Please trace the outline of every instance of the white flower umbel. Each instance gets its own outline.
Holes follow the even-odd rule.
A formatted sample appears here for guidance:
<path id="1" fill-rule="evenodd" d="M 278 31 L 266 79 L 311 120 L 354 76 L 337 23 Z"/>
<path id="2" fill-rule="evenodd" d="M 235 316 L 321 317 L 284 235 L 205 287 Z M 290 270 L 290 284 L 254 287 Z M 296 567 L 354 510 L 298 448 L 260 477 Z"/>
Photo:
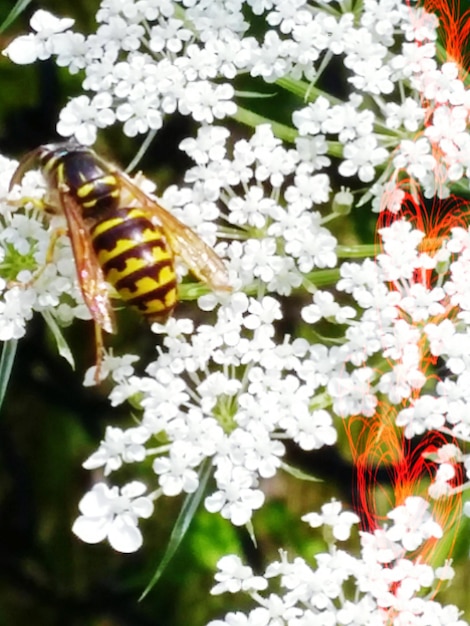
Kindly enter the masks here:
<path id="1" fill-rule="evenodd" d="M 341 157 L 339 172 L 349 178 L 355 175 L 362 182 L 375 182 L 393 154 L 394 167 L 407 173 L 429 189 L 446 190 L 445 177 L 457 182 L 466 174 L 470 147 L 465 132 L 469 104 L 457 64 L 449 62 L 440 67 L 435 59 L 437 20 L 401 0 L 369 0 L 351 10 L 333 10 L 328 1 L 259 3 L 252 0 L 233 4 L 194 2 L 124 3 L 110 5 L 104 0 L 97 11 L 97 31 L 86 36 L 71 30 L 75 20 L 58 18 L 41 9 L 31 19 L 31 34 L 15 38 L 3 52 L 14 62 L 23 64 L 52 57 L 62 66 L 67 66 L 72 74 L 83 70 L 83 93 L 71 99 L 60 114 L 58 133 L 92 145 L 97 130 L 121 122 L 125 135 L 132 136 L 160 129 L 165 115 L 178 111 L 205 125 L 237 114 L 234 88 L 230 82 L 238 75 L 247 73 L 268 83 L 288 79 L 284 86 L 297 92 L 295 80 L 311 102 L 306 106 L 300 101 L 292 119 L 300 134 L 299 152 L 310 152 L 308 178 L 314 171 L 329 164 L 327 139 L 339 142 Z M 342 62 L 349 96 L 345 102 L 310 91 L 309 82 L 315 83 L 334 57 Z M 263 15 L 264 30 L 256 38 L 248 34 L 250 25 L 245 18 L 245 5 L 257 15 Z M 275 148 L 271 156 L 280 168 L 289 168 L 289 159 Z"/>
<path id="2" fill-rule="evenodd" d="M 32 33 L 14 40 L 3 53 L 16 63 L 51 57 L 74 73 L 83 70 L 83 90 L 70 99 L 59 116 L 59 134 L 92 145 L 99 130 L 118 124 L 129 137 L 158 131 L 167 115 L 178 111 L 197 122 L 197 131 L 180 144 L 195 164 L 185 174 L 183 187 L 171 186 L 161 194 L 161 203 L 208 242 L 226 262 L 234 292 L 202 295 L 196 303 L 203 313 L 152 327 L 159 339 L 155 357 L 140 377 L 134 372 L 132 356 L 104 358 L 102 372 L 110 381 L 112 406 L 130 400 L 136 418 L 130 429 L 108 428 L 98 449 L 84 464 L 119 482 L 118 471 L 145 473 L 151 491 L 140 514 L 131 495 L 101 484 L 84 497 L 75 531 L 87 542 L 108 538 L 117 549 L 135 550 L 142 542 L 136 521 L 150 513 L 149 500 L 198 491 L 201 470 L 211 464 L 215 484 L 205 499 L 205 507 L 238 525 L 248 524 L 265 500 L 261 485 L 284 467 L 285 439 L 308 451 L 336 443 L 338 419 L 358 418 L 375 424 L 385 407 L 408 438 L 435 429 L 462 440 L 470 440 L 469 403 L 470 306 L 469 285 L 470 236 L 466 228 L 456 228 L 426 252 L 427 233 L 400 217 L 380 230 L 381 252 L 372 260 L 337 263 L 348 255 L 363 254 L 351 225 L 370 225 L 368 209 L 399 214 L 408 195 L 445 196 L 470 173 L 469 96 L 456 63 L 438 63 L 436 49 L 437 19 L 401 0 L 365 0 L 359 3 L 295 0 L 230 2 L 102 1 L 98 7 L 96 31 L 86 36 L 72 31 L 72 19 L 62 20 L 40 10 L 31 18 Z M 393 586 L 380 564 L 392 562 L 407 537 L 414 546 L 422 538 L 403 517 L 399 542 L 377 532 L 366 539 L 381 556 L 372 558 L 369 572 L 341 553 L 323 556 L 306 596 L 309 606 L 294 606 L 303 585 L 292 586 L 292 597 L 269 596 L 251 622 L 287 619 L 290 626 L 319 622 L 319 612 L 328 606 L 325 623 L 343 623 L 406 614 L 410 595 L 398 598 L 394 591 L 411 566 L 397 564 Z M 65 323 L 84 314 L 67 237 L 57 244 L 54 260 L 35 281 L 31 279 L 44 262 L 50 228 L 31 206 L 20 212 L 5 204 L 0 242 L 1 283 L 0 324 L 3 339 L 20 337 L 34 310 L 46 310 Z M 238 106 L 251 102 L 231 84 L 242 74 L 261 81 L 265 95 L 288 89 L 293 124 L 283 110 L 274 125 Z M 351 199 L 339 208 L 334 200 L 342 184 L 361 190 L 358 221 L 338 225 L 338 219 L 353 209 Z M 338 537 L 346 537 L 352 521 L 331 504 L 321 513 Z M 344 579 L 357 574 L 363 599 L 340 607 L 336 604 Z M 16 196 L 43 196 L 43 182 L 31 171 Z M 322 74 L 332 70 L 343 100 L 316 89 Z M 222 123 L 230 115 L 254 129 L 234 140 Z M 436 494 L 453 491 L 449 469 L 443 464 L 433 487 Z M 2 162 L 2 199 L 14 166 Z M 409 609 L 423 616 L 432 604 L 415 602 Z M 245 16 L 261 16 L 255 38 Z M 437 383 L 436 360 L 450 373 Z M 447 623 L 459 623 L 450 610 Z M 298 570 L 309 581 L 304 562 Z M 182 278 L 188 269 L 178 265 Z"/>
<path id="3" fill-rule="evenodd" d="M 467 626 L 455 605 L 443 605 L 434 599 L 433 593 L 443 578 L 452 576 L 452 568 L 447 564 L 445 569 L 432 567 L 410 557 L 406 543 L 406 536 L 395 532 L 396 526 L 392 525 L 371 533 L 361 532 L 361 552 L 356 557 L 337 547 L 336 542 L 340 537 L 325 530 L 323 534 L 328 540 L 328 552 L 316 552 L 316 565 L 300 557 L 290 560 L 287 553 L 281 552 L 281 559 L 268 565 L 263 576 L 257 576 L 234 555 L 224 557 L 218 562 L 219 571 L 215 576 L 217 583 L 212 590 L 212 594 L 245 592 L 258 606 L 247 613 L 228 613 L 224 618 L 211 621 L 207 626 L 230 626 L 264 624 L 295 626 L 320 625 L 331 626 L 337 624 L 363 626 L 390 624 L 432 624 L 436 626 Z M 423 511 L 428 507 L 424 500 L 417 498 L 411 502 L 409 498 L 402 507 L 411 517 L 418 508 Z M 316 528 L 322 524 L 322 518 L 331 517 L 324 506 L 322 516 L 314 513 L 304 516 Z M 348 538 L 351 524 L 357 523 L 354 514 L 344 511 L 340 516 L 350 516 L 347 533 L 341 539 Z M 396 508 L 387 515 L 392 520 L 403 517 Z M 413 546 L 422 545 L 424 534 L 413 542 Z M 430 519 L 424 523 L 436 526 L 435 533 L 439 527 Z M 339 513 L 341 503 L 332 503 Z M 424 521 L 420 514 L 415 522 Z"/>
<path id="4" fill-rule="evenodd" d="M 111 395 L 115 404 L 129 397 L 138 398 L 143 411 L 140 425 L 126 432 L 112 431 L 87 464 L 101 465 L 109 475 L 123 463 L 137 463 L 142 457 L 151 458 L 160 489 L 157 494 L 173 495 L 195 492 L 199 483 L 198 471 L 203 461 L 210 458 L 217 488 L 205 500 L 206 507 L 239 525 L 247 523 L 264 501 L 259 479 L 272 477 L 281 468 L 286 436 L 306 451 L 335 443 L 337 437 L 333 418 L 361 415 L 372 419 L 380 403 L 407 405 L 398 412 L 397 425 L 404 425 L 405 415 L 421 402 L 416 397 L 427 380 L 421 336 L 428 328 L 432 353 L 441 355 L 445 344 L 438 343 L 433 324 L 448 307 L 452 273 L 438 288 L 419 283 L 420 289 L 416 290 L 413 276 L 438 264 L 439 254 L 434 259 L 416 248 L 424 235 L 405 222 L 399 220 L 381 231 L 383 250 L 375 263 L 343 264 L 338 288 L 349 294 L 352 306 L 339 307 L 330 299 L 317 295 L 315 318 L 346 325 L 343 344 L 332 348 L 285 336 L 282 343 L 275 342 L 275 323 L 281 316 L 278 300 L 271 295 L 257 299 L 238 292 L 225 297 L 213 324 L 194 325 L 188 320 L 172 320 L 166 327 L 155 325 L 155 330 L 163 335 L 157 359 L 147 367 L 147 376 L 137 377 L 130 366 L 123 369 Z M 448 410 L 439 422 L 426 410 L 427 427 L 419 427 L 421 433 L 438 428 L 447 429 L 465 416 Z M 332 503 L 327 522 L 332 525 L 335 536 L 344 538 L 353 519 L 343 519 Z M 409 419 L 414 429 L 405 428 L 405 435 L 416 434 L 419 423 L 417 409 Z M 218 298 L 213 294 L 203 297 L 202 308 L 211 309 Z M 436 384 L 436 391 L 450 384 L 449 380 Z M 419 296 L 419 315 L 411 299 Z M 305 319 L 312 315 L 310 305 L 306 307 Z M 456 247 L 453 237 L 444 246 Z M 441 414 L 447 406 L 441 398 Z M 376 358 L 383 353 L 383 366 Z M 164 443 L 155 445 L 164 433 Z M 393 280 L 393 292 L 386 286 Z M 271 218 L 266 229 L 276 222 Z M 463 357 L 465 344 L 459 346 Z M 374 358 L 374 368 L 367 363 Z M 457 299 L 455 285 L 451 290 Z M 248 280 L 256 280 L 252 272 Z"/>
<path id="5" fill-rule="evenodd" d="M 400 219 L 380 231 L 384 249 L 375 262 L 343 263 L 337 288 L 350 297 L 339 305 L 330 293 L 318 290 L 300 315 L 311 324 L 319 322 L 342 326 L 344 338 L 331 347 L 285 334 L 279 341 L 278 323 L 283 317 L 279 296 L 288 295 L 306 279 L 305 272 L 334 267 L 336 240 L 322 224 L 321 216 L 293 193 L 297 173 L 307 166 L 298 153 L 295 157 L 282 147 L 267 125 L 261 125 L 250 138 L 235 143 L 230 157 L 225 134 L 215 128 L 204 128 L 185 146 L 198 162 L 186 175 L 193 185 L 184 189 L 168 188 L 161 201 L 179 217 L 215 243 L 211 220 L 223 214 L 241 236 L 220 249 L 227 256 L 234 287 L 255 291 L 256 297 L 236 290 L 230 295 L 207 294 L 198 301 L 208 317 L 215 310 L 211 323 L 194 324 L 190 319 L 170 320 L 165 326 L 155 325 L 154 330 L 162 335 L 156 359 L 147 366 L 147 376 L 136 376 L 132 364 L 135 357 L 105 357 L 102 373 L 112 378 L 111 403 L 116 405 L 129 399 L 143 411 L 138 424 L 127 430 L 109 428 L 101 446 L 84 464 L 89 469 L 101 468 L 109 478 L 125 464 L 137 466 L 150 458 L 158 488 L 152 497 L 195 492 L 199 485 L 199 470 L 207 459 L 213 464 L 216 489 L 205 499 L 206 507 L 238 525 L 247 523 L 264 501 L 259 480 L 272 477 L 282 468 L 285 437 L 293 440 L 305 451 L 336 443 L 335 417 L 372 416 L 385 397 L 389 403 L 408 403 L 397 416 L 407 435 L 422 432 L 418 413 L 406 414 L 421 402 L 417 396 L 427 379 L 423 369 L 422 332 L 428 333 L 432 354 L 439 357 L 452 350 L 449 368 L 458 375 L 467 359 L 461 330 L 457 344 L 439 341 L 442 312 L 466 302 L 465 266 L 469 236 L 457 229 L 434 258 L 417 250 L 424 234 Z M 418 273 L 434 271 L 440 261 L 453 255 L 454 259 L 448 279 L 433 287 L 412 282 Z M 455 432 L 462 433 L 467 415 L 452 412 L 438 422 L 425 412 L 429 427 L 455 425 Z M 232 203 L 233 197 L 243 198 L 243 188 L 251 198 L 254 190 L 267 203 Z M 282 168 L 270 158 L 275 148 L 285 160 Z M 448 379 L 437 386 L 441 396 L 452 380 Z M 20 238 L 16 247 L 27 250 L 27 237 Z M 17 230 L 4 230 L 4 238 L 17 237 Z M 37 290 L 47 275 L 43 275 L 30 287 Z M 381 353 L 386 360 L 381 368 L 376 359 Z M 68 251 L 68 272 L 75 270 Z M 37 188 L 20 192 L 39 195 Z M 54 303 L 41 294 L 48 307 Z M 319 201 L 329 196 L 326 187 Z M 46 271 L 57 272 L 55 263 Z M 46 232 L 43 247 L 47 248 Z"/>

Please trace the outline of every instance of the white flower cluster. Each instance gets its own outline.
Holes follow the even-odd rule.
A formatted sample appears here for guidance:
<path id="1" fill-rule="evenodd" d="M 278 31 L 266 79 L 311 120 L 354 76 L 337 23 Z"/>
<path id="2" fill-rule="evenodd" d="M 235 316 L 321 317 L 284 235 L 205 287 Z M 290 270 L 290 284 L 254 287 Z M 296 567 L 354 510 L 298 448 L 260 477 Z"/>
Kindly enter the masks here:
<path id="1" fill-rule="evenodd" d="M 89 145 L 95 141 L 97 130 L 121 122 L 125 135 L 132 136 L 160 129 L 165 115 L 178 111 L 204 125 L 236 114 L 232 81 L 236 76 L 248 73 L 269 83 L 282 81 L 287 89 L 297 82 L 308 98 L 311 87 L 301 81 L 317 82 L 333 58 L 340 58 L 345 72 L 347 90 L 354 90 L 347 103 L 326 95 L 295 111 L 293 121 L 303 139 L 302 150 L 311 154 L 313 164 L 323 161 L 327 134 L 338 138 L 343 158 L 338 171 L 345 177 L 357 176 L 362 182 L 374 182 L 377 167 L 384 169 L 393 151 L 395 175 L 402 169 L 431 192 L 445 189 L 435 181 L 458 181 L 469 171 L 470 145 L 466 129 L 470 108 L 470 100 L 455 63 L 446 63 L 441 69 L 434 58 L 437 18 L 398 0 L 366 0 L 353 12 L 336 3 L 280 0 L 269 2 L 250 0 L 236 2 L 121 0 L 103 0 L 96 15 L 97 31 L 87 36 L 72 30 L 74 19 L 59 19 L 42 10 L 33 15 L 30 34 L 16 38 L 3 52 L 16 63 L 29 63 L 54 56 L 59 66 L 67 66 L 72 73 L 84 71 L 83 89 L 87 92 L 71 99 L 61 113 L 57 132 Z M 254 38 L 244 15 L 245 7 L 264 18 L 265 32 Z M 379 203 L 386 178 L 374 188 Z M 396 87 L 400 87 L 401 103 L 395 103 Z"/>
<path id="2" fill-rule="evenodd" d="M 105 358 L 102 371 L 111 374 L 115 384 L 110 396 L 113 405 L 137 397 L 144 413 L 138 426 L 125 431 L 109 427 L 100 448 L 84 465 L 89 469 L 103 468 L 108 477 L 125 463 L 135 463 L 151 456 L 160 489 L 155 496 L 195 492 L 199 485 L 199 469 L 207 458 L 212 462 L 217 489 L 205 500 L 206 509 L 220 513 L 237 525 L 246 524 L 265 499 L 259 487 L 260 479 L 273 477 L 281 464 L 285 449 L 281 438 L 293 439 L 302 449 L 311 450 L 335 443 L 336 433 L 330 413 L 321 406 L 311 406 L 319 389 L 324 391 L 335 361 L 329 361 L 327 347 L 287 336 L 278 344 L 275 325 L 283 318 L 280 304 L 273 294 L 288 295 L 301 284 L 304 272 L 335 265 L 335 240 L 322 225 L 319 214 L 307 209 L 314 201 L 323 202 L 328 198 L 327 176 L 320 175 L 308 201 L 300 201 L 296 185 L 284 182 L 306 165 L 286 151 L 267 126 L 259 126 L 251 139 L 237 142 L 230 160 L 225 143 L 228 132 L 221 128 L 202 128 L 195 140 L 184 141 L 184 147 L 198 164 L 186 173 L 192 189 L 167 189 L 162 200 L 179 218 L 204 232 L 204 217 L 218 215 L 223 205 L 225 220 L 246 234 L 244 240 L 231 242 L 225 250 L 234 286 L 250 290 L 256 285 L 257 298 L 238 291 L 223 297 L 215 323 L 196 326 L 189 319 L 170 319 L 164 326 L 154 325 L 154 331 L 164 334 L 158 358 L 147 366 L 148 377 L 135 377 L 130 359 Z M 199 304 L 204 311 L 212 310 L 220 298 L 215 293 L 200 297 Z M 355 313 L 349 309 L 338 316 L 342 321 Z M 89 371 L 89 383 L 93 381 L 93 370 Z"/>
<path id="3" fill-rule="evenodd" d="M 277 346 L 274 340 L 274 322 L 282 317 L 279 304 L 272 296 L 265 296 L 260 302 L 241 293 L 235 293 L 219 308 L 217 321 L 212 325 L 204 325 L 194 328 L 189 319 L 170 320 L 164 329 L 163 346 L 158 359 L 147 367 L 148 377 L 137 377 L 131 373 L 117 378 L 110 400 L 115 404 L 131 396 L 140 398 L 143 414 L 139 426 L 123 431 L 110 427 L 99 449 L 84 465 L 89 469 L 104 467 L 108 476 L 124 463 L 138 462 L 151 456 L 162 494 L 169 496 L 194 492 L 199 486 L 198 469 L 207 457 L 212 461 L 217 488 L 206 500 L 206 509 L 219 512 L 238 526 L 250 520 L 253 511 L 262 505 L 264 497 L 259 488 L 259 479 L 272 477 L 281 465 L 284 448 L 280 438 L 291 438 L 307 451 L 335 443 L 336 435 L 330 414 L 324 409 L 310 409 L 309 405 L 320 385 L 326 386 L 330 369 L 323 346 L 311 346 L 302 339 L 288 340 Z M 160 446 L 155 445 L 164 432 L 164 443 Z"/>
<path id="4" fill-rule="evenodd" d="M 50 252 L 51 234 L 65 228 L 63 218 L 45 219 L 45 213 L 35 207 L 44 194 L 43 179 L 35 172 L 28 172 L 24 178 L 21 187 L 17 187 L 9 194 L 7 186 L 18 163 L 0 157 L 0 178 L 2 182 L 0 192 L 0 341 L 22 338 L 26 331 L 26 325 L 35 311 L 52 316 L 60 325 L 67 325 L 75 318 L 90 319 L 90 313 L 84 304 L 76 278 L 76 269 L 70 250 L 70 242 L 66 235 L 59 237 L 54 245 L 52 262 L 45 262 Z M 24 208 L 24 198 L 29 199 Z"/>
<path id="5" fill-rule="evenodd" d="M 307 321 L 321 318 L 347 325 L 343 345 L 331 348 L 286 336 L 281 344 L 275 342 L 275 324 L 282 316 L 279 302 L 269 295 L 260 300 L 235 292 L 219 307 L 215 324 L 196 327 L 188 320 L 172 320 L 164 327 L 154 327 L 165 335 L 158 359 L 147 367 L 148 377 L 135 377 L 129 364 L 124 370 L 117 359 L 113 359 L 118 370 L 110 400 L 115 404 L 137 395 L 144 412 L 139 426 L 123 431 L 110 427 L 100 448 L 84 465 L 89 469 L 104 467 L 108 476 L 124 463 L 138 462 L 151 455 L 162 494 L 192 493 L 198 486 L 198 468 L 207 457 L 212 460 L 217 488 L 206 500 L 206 509 L 219 512 L 236 524 L 245 524 L 264 501 L 258 480 L 275 475 L 285 450 L 281 440 L 287 437 L 306 451 L 335 443 L 337 435 L 331 415 L 343 418 L 360 415 L 372 419 L 379 405 L 402 406 L 395 421 L 409 437 L 438 429 L 460 438 L 469 424 L 464 397 L 458 399 L 456 389 L 467 390 L 458 373 L 435 385 L 435 395 L 419 394 L 427 380 L 425 364 L 430 357 L 443 356 L 454 346 L 453 356 L 467 359 L 466 329 L 462 329 L 454 343 L 439 341 L 437 320 L 454 307 L 449 292 L 458 298 L 455 279 L 467 262 L 464 253 L 455 260 L 442 286 L 428 287 L 412 279 L 418 272 L 434 270 L 440 261 L 449 260 L 457 242 L 469 241 L 458 228 L 434 257 L 416 250 L 423 236 L 403 220 L 381 230 L 384 251 L 375 262 L 343 263 L 338 288 L 350 294 L 355 308 L 337 304 L 321 292 L 315 293 L 314 304 L 305 307 L 302 314 Z M 441 459 L 434 490 L 435 497 L 451 492 L 450 484 L 455 477 L 454 463 L 467 459 L 451 447 Z M 424 349 L 423 335 L 429 337 L 430 356 Z M 164 432 L 166 441 L 159 447 L 154 445 Z M 443 330 L 453 323 L 442 320 Z M 451 403 L 445 396 L 453 389 Z M 373 368 L 368 361 L 375 358 Z"/>
<path id="6" fill-rule="evenodd" d="M 255 576 L 249 566 L 243 565 L 239 557 L 232 555 L 223 557 L 218 564 L 217 583 L 212 590 L 212 594 L 245 592 L 259 605 L 248 613 L 229 613 L 222 619 L 211 621 L 208 626 L 257 626 L 272 624 L 278 626 L 342 625 L 369 626 L 424 624 L 448 626 L 464 626 L 468 623 L 462 619 L 456 605 L 444 606 L 433 600 L 430 592 L 439 582 L 452 576 L 452 569 L 448 565 L 434 569 L 429 565 L 411 560 L 407 554 L 429 539 L 441 537 L 442 530 L 432 519 L 427 509 L 427 503 L 419 497 L 410 497 L 399 507 L 390 512 L 391 525 L 370 533 L 361 532 L 361 557 L 355 557 L 330 542 L 329 551 L 315 554 L 316 568 L 299 556 L 290 562 L 286 553 L 281 553 L 280 560 L 269 564 L 263 576 Z M 348 539 L 351 525 L 357 522 L 353 514 L 341 511 L 340 503 L 322 506 L 322 514 L 306 515 L 306 522 L 313 518 L 315 527 L 323 523 L 333 527 L 335 539 Z M 347 531 L 343 534 L 344 518 L 347 514 L 351 517 Z M 277 581 L 277 587 L 268 593 Z M 333 505 L 336 515 L 330 510 Z"/>

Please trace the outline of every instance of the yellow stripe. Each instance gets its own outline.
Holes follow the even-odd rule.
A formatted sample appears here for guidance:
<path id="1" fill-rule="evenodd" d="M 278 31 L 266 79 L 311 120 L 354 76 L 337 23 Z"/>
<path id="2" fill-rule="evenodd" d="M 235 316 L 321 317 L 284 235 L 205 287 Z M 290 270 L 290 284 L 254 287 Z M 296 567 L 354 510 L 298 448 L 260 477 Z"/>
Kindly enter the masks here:
<path id="1" fill-rule="evenodd" d="M 128 263 L 125 271 L 120 272 L 114 269 L 109 272 L 106 278 L 112 285 L 116 285 L 120 279 L 122 279 L 140 269 L 147 266 L 149 271 L 148 275 L 134 282 L 135 291 L 130 291 L 126 289 L 120 289 L 119 292 L 123 299 L 128 299 L 132 297 L 143 295 L 161 287 L 173 281 L 175 276 L 172 266 L 165 266 L 159 270 L 156 268 L 139 262 L 136 258 L 134 263 Z M 129 266 L 133 266 L 131 269 Z"/>
<path id="2" fill-rule="evenodd" d="M 177 293 L 176 289 L 172 289 L 167 294 L 164 303 L 160 300 L 153 300 L 149 302 L 145 303 L 146 308 L 144 313 L 149 317 L 156 314 L 160 313 L 164 311 L 169 314 L 175 306 L 177 302 Z"/>

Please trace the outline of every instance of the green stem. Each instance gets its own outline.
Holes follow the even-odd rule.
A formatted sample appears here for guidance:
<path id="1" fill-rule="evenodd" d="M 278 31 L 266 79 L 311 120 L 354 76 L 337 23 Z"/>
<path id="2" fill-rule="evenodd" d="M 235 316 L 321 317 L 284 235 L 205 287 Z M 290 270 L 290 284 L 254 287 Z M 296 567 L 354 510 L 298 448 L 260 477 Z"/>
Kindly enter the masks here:
<path id="1" fill-rule="evenodd" d="M 261 124 L 270 124 L 275 135 L 280 138 L 290 143 L 294 142 L 298 135 L 298 131 L 286 125 L 276 122 L 242 107 L 238 106 L 237 111 L 232 117 L 235 120 L 243 124 L 253 128 Z"/>
<path id="2" fill-rule="evenodd" d="M 333 269 L 329 269 L 315 270 L 306 275 L 306 280 L 312 284 L 313 288 L 318 288 L 333 285 L 337 283 L 340 277 L 339 269 L 335 268 Z M 305 290 L 295 290 L 296 293 L 299 293 Z"/>
<path id="3" fill-rule="evenodd" d="M 148 149 L 151 143 L 156 136 L 157 130 L 154 129 L 150 130 L 145 139 L 142 143 L 138 151 L 134 157 L 125 170 L 128 174 L 134 170 L 137 166 L 144 155 Z"/>
<path id="4" fill-rule="evenodd" d="M 238 106 L 237 112 L 231 117 L 235 120 L 243 124 L 254 128 L 261 124 L 269 124 L 271 127 L 275 136 L 290 143 L 294 143 L 298 136 L 298 131 L 291 127 L 272 120 L 266 117 L 248 110 L 242 107 Z M 343 153 L 343 147 L 341 143 L 337 141 L 327 141 L 329 155 L 340 158 Z"/>
<path id="5" fill-rule="evenodd" d="M 276 80 L 276 84 L 278 85 L 287 91 L 299 97 L 306 102 L 312 101 L 321 96 L 325 97 L 332 105 L 345 103 L 343 101 L 320 89 L 306 82 L 293 79 L 286 77 L 284 77 Z"/>
<path id="6" fill-rule="evenodd" d="M 336 251 L 338 258 L 358 258 L 375 257 L 380 250 L 377 244 L 359 244 L 350 246 L 346 245 L 337 245 Z"/>

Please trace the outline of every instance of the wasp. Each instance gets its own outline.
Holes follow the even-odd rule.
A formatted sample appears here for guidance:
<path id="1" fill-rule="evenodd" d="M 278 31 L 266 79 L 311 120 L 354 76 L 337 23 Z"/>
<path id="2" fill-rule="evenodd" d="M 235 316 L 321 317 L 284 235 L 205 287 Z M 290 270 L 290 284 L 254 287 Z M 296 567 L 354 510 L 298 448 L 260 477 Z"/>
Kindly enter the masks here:
<path id="1" fill-rule="evenodd" d="M 65 142 L 40 146 L 23 157 L 11 180 L 10 189 L 21 181 L 26 171 L 37 164 L 46 180 L 46 192 L 41 204 L 44 211 L 65 216 L 75 262 L 79 284 L 86 304 L 95 323 L 96 347 L 97 354 L 95 379 L 99 381 L 103 347 L 103 332 L 116 333 L 116 322 L 109 295 L 108 283 L 113 286 L 122 300 L 139 311 L 150 322 L 157 321 L 163 323 L 168 319 L 177 303 L 177 281 L 175 269 L 175 256 L 179 256 L 195 276 L 215 291 L 231 291 L 227 271 L 221 259 L 192 229 L 182 223 L 145 192 L 121 170 L 96 154 L 92 149 L 75 143 Z"/>

